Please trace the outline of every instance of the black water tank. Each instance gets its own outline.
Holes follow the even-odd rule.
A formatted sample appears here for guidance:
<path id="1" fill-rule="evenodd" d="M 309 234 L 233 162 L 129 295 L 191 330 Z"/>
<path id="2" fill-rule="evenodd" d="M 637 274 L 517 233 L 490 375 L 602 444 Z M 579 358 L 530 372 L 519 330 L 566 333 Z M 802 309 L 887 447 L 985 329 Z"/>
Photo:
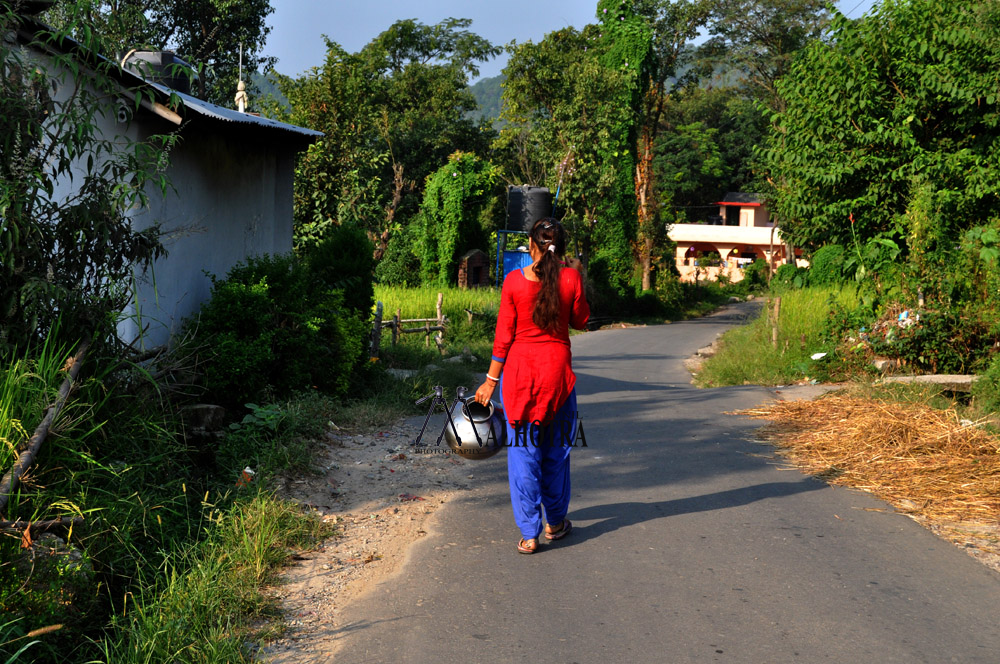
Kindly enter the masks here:
<path id="1" fill-rule="evenodd" d="M 526 185 L 508 187 L 507 216 L 507 226 L 505 230 L 529 232 L 536 221 L 541 218 L 552 216 L 553 210 L 552 194 L 548 188 Z"/>
<path id="2" fill-rule="evenodd" d="M 122 66 L 148 81 L 160 84 L 179 92 L 190 94 L 191 90 L 192 77 L 197 81 L 197 76 L 193 74 L 193 67 L 171 51 L 147 51 L 133 50 L 126 56 Z"/>

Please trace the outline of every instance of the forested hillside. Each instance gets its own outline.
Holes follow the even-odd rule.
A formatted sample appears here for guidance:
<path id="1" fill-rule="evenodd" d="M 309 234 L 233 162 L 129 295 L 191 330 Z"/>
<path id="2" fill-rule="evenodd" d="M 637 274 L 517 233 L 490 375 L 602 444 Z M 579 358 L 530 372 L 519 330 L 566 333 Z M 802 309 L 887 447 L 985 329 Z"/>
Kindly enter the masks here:
<path id="1" fill-rule="evenodd" d="M 505 79 L 504 75 L 481 79 L 469 87 L 469 91 L 473 94 L 478 105 L 478 110 L 470 112 L 470 117 L 477 121 L 482 117 L 496 122 L 500 117 L 502 106 L 503 83 Z"/>

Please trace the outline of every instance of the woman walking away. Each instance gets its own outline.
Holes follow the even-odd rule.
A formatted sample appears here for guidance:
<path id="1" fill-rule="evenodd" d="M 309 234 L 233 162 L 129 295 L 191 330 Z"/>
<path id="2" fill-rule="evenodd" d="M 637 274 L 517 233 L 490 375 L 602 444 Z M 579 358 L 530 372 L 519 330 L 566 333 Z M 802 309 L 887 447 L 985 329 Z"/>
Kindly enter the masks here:
<path id="1" fill-rule="evenodd" d="M 572 525 L 567 515 L 571 491 L 569 453 L 576 436 L 577 418 L 575 383 L 576 379 L 571 367 L 569 328 L 583 329 L 590 315 L 578 259 L 565 259 L 566 231 L 556 219 L 547 218 L 536 221 L 529 235 L 529 249 L 533 265 L 509 273 L 503 284 L 491 365 L 486 380 L 476 391 L 476 401 L 486 405 L 499 383 L 507 426 L 509 483 L 514 517 L 522 536 L 517 548 L 520 553 L 531 554 L 538 550 L 538 540 L 543 531 L 543 506 L 545 539 L 558 540 L 570 533 Z"/>

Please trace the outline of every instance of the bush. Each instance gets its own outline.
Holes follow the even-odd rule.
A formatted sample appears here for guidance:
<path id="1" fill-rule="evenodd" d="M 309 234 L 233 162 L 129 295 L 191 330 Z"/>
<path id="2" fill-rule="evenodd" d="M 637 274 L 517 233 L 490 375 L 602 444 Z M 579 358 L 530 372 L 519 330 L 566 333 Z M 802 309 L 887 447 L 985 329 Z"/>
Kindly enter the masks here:
<path id="1" fill-rule="evenodd" d="M 312 277 L 326 288 L 343 291 L 345 299 L 344 305 L 355 313 L 365 316 L 371 311 L 374 300 L 373 272 L 374 268 L 374 247 L 364 230 L 355 226 L 343 225 L 332 230 L 324 240 L 308 251 L 305 257 L 308 269 Z"/>
<path id="2" fill-rule="evenodd" d="M 806 285 L 807 279 L 807 270 L 791 264 L 782 264 L 777 269 L 771 281 L 771 290 L 775 292 L 781 292 L 787 290 L 801 288 Z"/>
<path id="3" fill-rule="evenodd" d="M 390 239 L 385 253 L 375 269 L 375 279 L 381 285 L 390 286 L 413 287 L 420 284 L 420 261 L 413 251 L 414 246 L 413 231 L 408 227 Z"/>
<path id="4" fill-rule="evenodd" d="M 766 260 L 758 258 L 744 269 L 744 278 L 740 283 L 746 283 L 747 292 L 749 292 L 763 288 L 767 285 L 768 279 L 769 266 Z"/>
<path id="5" fill-rule="evenodd" d="M 234 267 L 224 281 L 213 278 L 213 294 L 191 326 L 196 326 L 195 341 L 208 355 L 202 358 L 203 386 L 219 404 L 236 407 L 268 396 L 283 397 L 302 389 L 317 387 L 335 396 L 346 395 L 352 374 L 362 360 L 367 334 L 367 311 L 361 313 L 346 304 L 344 293 L 326 285 L 333 273 L 329 254 L 324 251 L 313 262 L 329 272 L 321 279 L 293 256 L 253 258 Z M 354 307 L 363 305 L 366 295 L 355 293 Z"/>
<path id="6" fill-rule="evenodd" d="M 836 285 L 845 282 L 844 271 L 845 255 L 844 248 L 836 243 L 822 247 L 816 251 L 812 257 L 809 272 L 809 285 Z"/>
<path id="7" fill-rule="evenodd" d="M 972 384 L 972 393 L 974 405 L 983 413 L 995 413 L 1000 411 L 1000 355 L 995 355 L 986 368 Z"/>
<path id="8" fill-rule="evenodd" d="M 665 315 L 665 306 L 657 296 L 656 291 L 642 291 L 636 298 L 632 310 L 633 315 L 641 317 L 657 317 Z"/>
<path id="9" fill-rule="evenodd" d="M 976 355 L 985 345 L 985 330 L 954 311 L 941 311 L 925 310 L 919 312 L 919 320 L 906 327 L 898 325 L 893 317 L 883 327 L 886 331 L 884 335 L 871 335 L 871 346 L 877 354 L 903 360 L 910 366 L 916 369 L 933 373 L 965 373 L 975 361 Z"/>

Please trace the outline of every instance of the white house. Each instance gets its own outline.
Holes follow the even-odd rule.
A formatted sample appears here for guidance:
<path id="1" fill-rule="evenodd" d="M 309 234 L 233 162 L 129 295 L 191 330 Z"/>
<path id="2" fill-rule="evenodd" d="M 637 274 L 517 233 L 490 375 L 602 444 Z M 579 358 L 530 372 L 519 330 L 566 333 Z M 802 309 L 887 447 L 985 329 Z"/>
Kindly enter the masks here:
<path id="1" fill-rule="evenodd" d="M 692 282 L 701 279 L 717 279 L 722 274 L 734 282 L 743 279 L 743 269 L 758 258 L 766 259 L 772 270 L 785 261 L 789 251 L 760 196 L 752 193 L 730 192 L 719 203 L 719 214 L 712 218 L 712 223 L 688 224 L 673 224 L 667 236 L 676 243 L 676 264 L 681 280 Z"/>
<path id="2" fill-rule="evenodd" d="M 96 118 L 104 136 L 140 141 L 154 134 L 176 133 L 180 139 L 169 153 L 166 175 L 172 186 L 165 197 L 158 188 L 149 190 L 149 207 L 135 210 L 131 223 L 141 229 L 158 222 L 165 234 L 163 240 L 168 255 L 156 261 L 151 272 L 135 286 L 133 302 L 118 330 L 122 339 L 144 349 L 168 343 L 183 319 L 195 313 L 211 292 L 209 273 L 223 277 L 235 263 L 255 255 L 288 253 L 292 247 L 293 177 L 295 156 L 323 133 L 208 103 L 168 86 L 170 79 L 162 78 L 159 67 L 129 66 L 134 59 L 157 60 L 139 53 L 113 73 L 121 90 L 120 98 L 108 102 L 116 105 Z M 77 53 L 84 56 L 81 44 L 67 39 L 31 56 L 52 66 L 52 56 Z M 44 27 L 28 18 L 19 29 L 17 39 L 28 45 L 34 33 Z M 62 182 L 59 191 L 71 196 L 73 183 Z M 64 93 L 57 88 L 52 96 L 55 100 Z"/>

